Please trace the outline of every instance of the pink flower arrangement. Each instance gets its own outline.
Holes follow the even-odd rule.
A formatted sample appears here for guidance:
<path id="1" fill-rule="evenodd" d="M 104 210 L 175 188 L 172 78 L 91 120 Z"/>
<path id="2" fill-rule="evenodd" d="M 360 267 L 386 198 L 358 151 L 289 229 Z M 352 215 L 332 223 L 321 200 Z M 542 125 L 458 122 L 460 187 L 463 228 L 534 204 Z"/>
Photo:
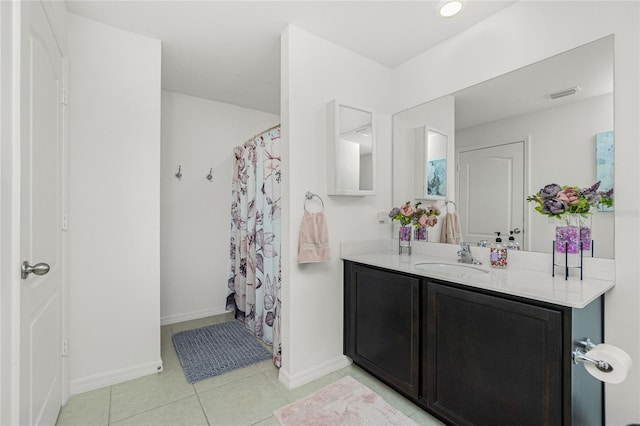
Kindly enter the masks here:
<path id="1" fill-rule="evenodd" d="M 435 205 L 429 205 L 426 209 L 419 206 L 423 203 L 419 202 L 415 203 L 415 207 L 411 205 L 410 201 L 408 201 L 400 207 L 395 207 L 390 211 L 389 216 L 393 220 L 398 220 L 403 227 L 412 224 L 417 228 L 432 227 L 437 223 L 437 218 L 441 213 L 440 209 Z"/>

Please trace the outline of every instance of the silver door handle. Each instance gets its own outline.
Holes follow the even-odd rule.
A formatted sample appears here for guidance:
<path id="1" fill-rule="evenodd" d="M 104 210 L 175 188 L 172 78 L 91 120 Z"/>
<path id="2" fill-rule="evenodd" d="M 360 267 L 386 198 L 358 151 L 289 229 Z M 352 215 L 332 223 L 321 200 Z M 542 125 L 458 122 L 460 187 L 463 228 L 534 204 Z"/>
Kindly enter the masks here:
<path id="1" fill-rule="evenodd" d="M 22 279 L 27 279 L 29 274 L 33 273 L 36 275 L 44 275 L 48 273 L 50 269 L 49 265 L 45 263 L 40 263 L 33 265 L 34 266 L 29 265 L 28 261 L 24 261 L 21 268 L 21 275 Z"/>
<path id="2" fill-rule="evenodd" d="M 519 228 L 514 228 L 512 232 L 515 234 L 519 234 L 521 233 L 521 229 Z"/>

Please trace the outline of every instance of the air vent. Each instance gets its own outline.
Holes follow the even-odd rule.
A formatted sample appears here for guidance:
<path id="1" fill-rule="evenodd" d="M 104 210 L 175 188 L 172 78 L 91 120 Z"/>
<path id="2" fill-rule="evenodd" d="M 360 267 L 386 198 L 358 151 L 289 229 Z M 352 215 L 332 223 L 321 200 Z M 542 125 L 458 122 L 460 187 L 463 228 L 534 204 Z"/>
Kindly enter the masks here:
<path id="1" fill-rule="evenodd" d="M 545 95 L 545 98 L 554 100 L 560 98 L 573 95 L 581 91 L 581 89 L 579 86 L 575 86 L 570 88 L 559 91 Z"/>

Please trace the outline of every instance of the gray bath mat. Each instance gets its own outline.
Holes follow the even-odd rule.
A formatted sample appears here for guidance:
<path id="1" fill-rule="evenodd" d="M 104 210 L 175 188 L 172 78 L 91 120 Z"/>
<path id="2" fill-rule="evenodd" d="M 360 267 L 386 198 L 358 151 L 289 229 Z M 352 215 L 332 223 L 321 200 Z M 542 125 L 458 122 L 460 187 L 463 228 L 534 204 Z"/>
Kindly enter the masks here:
<path id="1" fill-rule="evenodd" d="M 265 348 L 259 342 L 241 323 L 235 321 L 226 323 L 218 324 L 197 329 L 180 332 L 173 335 L 173 341 L 177 353 L 188 381 L 192 383 L 222 374 L 226 372 L 272 358 L 272 354 Z"/>

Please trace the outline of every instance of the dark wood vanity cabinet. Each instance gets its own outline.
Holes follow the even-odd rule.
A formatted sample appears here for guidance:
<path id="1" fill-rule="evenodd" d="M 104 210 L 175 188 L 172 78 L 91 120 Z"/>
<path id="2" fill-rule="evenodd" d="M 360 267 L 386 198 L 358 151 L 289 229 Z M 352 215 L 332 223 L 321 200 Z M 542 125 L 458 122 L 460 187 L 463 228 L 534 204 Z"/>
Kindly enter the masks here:
<path id="1" fill-rule="evenodd" d="M 563 312 L 427 281 L 423 295 L 423 350 L 425 366 L 422 382 L 423 397 L 431 410 L 457 425 L 562 425 L 562 320 Z"/>
<path id="2" fill-rule="evenodd" d="M 601 338 L 601 300 L 592 303 L 589 308 L 577 309 L 499 294 L 470 287 L 344 261 L 344 353 L 357 364 L 448 424 L 457 425 L 602 425 L 602 384 L 590 378 L 583 368 L 572 369 L 571 350 L 575 335 L 590 332 L 597 339 Z M 580 394 L 574 395 L 571 388 L 580 386 Z"/>
<path id="3" fill-rule="evenodd" d="M 349 275 L 345 283 L 349 283 L 345 288 L 345 323 L 344 344 L 345 352 L 353 361 L 405 394 L 417 398 L 419 390 L 420 349 L 419 344 L 420 312 L 419 279 L 352 264 L 344 273 Z"/>

